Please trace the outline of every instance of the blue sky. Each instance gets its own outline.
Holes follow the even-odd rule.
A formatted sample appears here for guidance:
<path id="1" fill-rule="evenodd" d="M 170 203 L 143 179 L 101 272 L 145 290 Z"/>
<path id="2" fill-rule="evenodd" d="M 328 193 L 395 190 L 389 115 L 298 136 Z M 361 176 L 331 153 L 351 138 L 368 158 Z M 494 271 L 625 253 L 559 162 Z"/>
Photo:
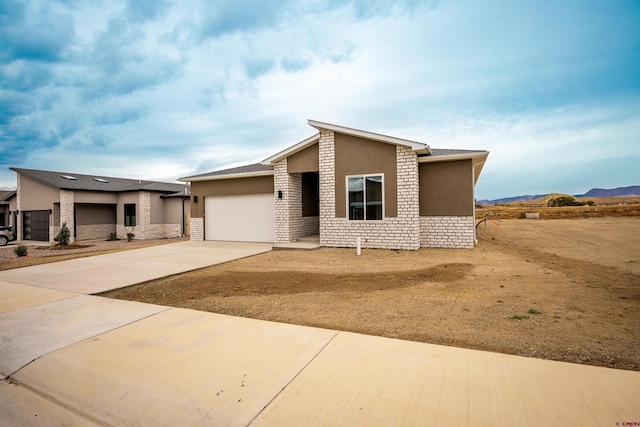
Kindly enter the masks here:
<path id="1" fill-rule="evenodd" d="M 553 192 L 582 193 L 595 186 L 606 188 L 640 184 L 640 3 L 636 0 L 441 1 L 227 0 L 157 0 L 153 1 L 81 0 L 6 0 L 0 3 L 0 188 L 15 187 L 15 176 L 9 166 L 168 181 L 180 177 L 259 161 L 315 133 L 306 123 L 308 118 L 425 142 L 436 148 L 484 149 L 492 151 L 475 191 L 478 199 Z"/>

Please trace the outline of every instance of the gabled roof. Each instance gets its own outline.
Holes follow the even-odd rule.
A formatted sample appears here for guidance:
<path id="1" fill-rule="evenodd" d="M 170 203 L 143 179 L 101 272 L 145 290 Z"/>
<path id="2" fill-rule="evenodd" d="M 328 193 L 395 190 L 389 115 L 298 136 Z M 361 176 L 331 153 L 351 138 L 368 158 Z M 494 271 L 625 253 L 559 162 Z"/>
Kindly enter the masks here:
<path id="1" fill-rule="evenodd" d="M 142 191 L 148 191 L 168 193 L 187 196 L 186 185 L 152 181 L 121 178 L 98 175 L 88 175 L 66 172 L 62 172 L 38 170 L 18 168 L 11 167 L 10 169 L 22 175 L 49 186 L 60 189 L 71 190 L 98 191 L 113 192 Z"/>
<path id="2" fill-rule="evenodd" d="M 13 198 L 16 194 L 16 190 L 0 190 L 0 202 L 6 202 Z"/>
<path id="3" fill-rule="evenodd" d="M 309 119 L 308 122 L 309 125 L 318 129 L 325 129 L 344 134 L 355 136 L 366 139 L 397 145 L 410 147 L 419 154 L 430 154 L 430 147 L 425 143 L 390 136 L 362 130 L 347 127 L 328 123 L 321 122 Z"/>
<path id="4" fill-rule="evenodd" d="M 430 154 L 430 148 L 427 144 L 395 137 L 357 129 L 308 119 L 309 125 L 318 129 L 325 129 L 344 134 L 380 142 L 409 147 L 419 154 Z M 264 160 L 261 164 L 270 165 L 284 158 L 292 155 L 318 142 L 320 134 L 316 134 Z"/>
<path id="5" fill-rule="evenodd" d="M 262 161 L 261 164 L 271 166 L 276 162 L 286 157 L 288 157 L 318 142 L 319 140 L 319 133 L 312 136 L 272 156 Z"/>
<path id="6" fill-rule="evenodd" d="M 204 181 L 220 179 L 251 177 L 273 175 L 273 167 L 269 165 L 265 165 L 261 163 L 256 163 L 248 165 L 215 171 L 188 177 L 180 178 L 177 180 L 187 182 L 200 181 Z"/>

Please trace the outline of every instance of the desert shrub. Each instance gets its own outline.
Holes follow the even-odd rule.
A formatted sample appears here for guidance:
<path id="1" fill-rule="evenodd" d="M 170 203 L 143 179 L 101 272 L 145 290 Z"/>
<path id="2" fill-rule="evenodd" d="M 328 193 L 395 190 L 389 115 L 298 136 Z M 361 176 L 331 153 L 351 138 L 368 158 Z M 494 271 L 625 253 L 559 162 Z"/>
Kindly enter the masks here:
<path id="1" fill-rule="evenodd" d="M 127 233 L 127 241 L 130 242 L 135 238 L 135 234 L 133 233 Z"/>
<path id="2" fill-rule="evenodd" d="M 28 255 L 28 250 L 27 246 L 23 245 L 19 245 L 14 248 L 15 255 L 19 257 L 23 257 Z"/>
<path id="3" fill-rule="evenodd" d="M 60 246 L 67 246 L 70 244 L 70 240 L 71 234 L 69 229 L 66 224 L 66 222 L 64 222 L 60 228 L 59 232 L 54 240 L 58 242 Z"/>
<path id="4" fill-rule="evenodd" d="M 110 233 L 108 238 L 107 241 L 112 241 L 121 240 L 117 237 L 117 233 L 113 232 L 111 233 Z"/>

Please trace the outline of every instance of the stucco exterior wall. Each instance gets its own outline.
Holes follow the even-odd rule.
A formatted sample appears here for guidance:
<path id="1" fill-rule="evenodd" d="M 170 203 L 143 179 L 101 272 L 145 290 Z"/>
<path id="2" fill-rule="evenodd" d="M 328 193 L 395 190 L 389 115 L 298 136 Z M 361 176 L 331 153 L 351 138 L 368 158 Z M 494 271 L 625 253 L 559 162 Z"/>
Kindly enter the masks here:
<path id="1" fill-rule="evenodd" d="M 116 204 L 118 201 L 118 193 L 112 192 L 85 191 L 84 191 L 75 190 L 75 199 L 76 203 L 97 204 Z"/>
<path id="2" fill-rule="evenodd" d="M 474 205 L 474 186 L 473 169 L 471 160 L 422 163 L 419 166 L 420 188 L 420 216 L 466 216 L 473 215 Z"/>
<path id="3" fill-rule="evenodd" d="M 385 217 L 395 217 L 398 213 L 398 202 L 397 182 L 398 166 L 396 162 L 396 146 L 392 144 L 377 142 L 338 133 L 334 133 L 334 166 L 333 171 L 335 175 L 335 217 L 346 217 L 347 210 L 346 195 L 346 176 L 384 173 L 384 205 Z"/>
<path id="4" fill-rule="evenodd" d="M 190 207 L 190 203 L 187 199 L 186 201 L 179 197 L 175 197 L 169 198 L 160 199 L 164 202 L 165 222 L 171 224 L 182 224 L 183 220 L 187 217 Z M 183 205 L 185 210 L 184 214 L 186 216 L 183 219 Z"/>
<path id="5" fill-rule="evenodd" d="M 165 207 L 166 199 L 162 199 L 160 193 L 150 192 L 150 224 L 162 224 L 166 223 L 166 216 Z M 178 223 L 181 221 L 177 221 Z"/>
<path id="6" fill-rule="evenodd" d="M 382 221 L 352 221 L 336 215 L 336 185 L 343 185 L 335 178 L 342 175 L 335 172 L 334 132 L 321 129 L 319 146 L 320 166 L 320 229 L 321 245 L 331 247 L 355 247 L 359 237 L 363 248 L 397 249 L 417 250 L 420 246 L 420 228 L 418 194 L 418 170 L 416 153 L 407 147 L 393 146 L 397 173 L 394 180 L 387 180 L 385 175 L 385 197 L 388 191 L 397 192 L 397 216 L 391 217 L 385 216 Z M 398 183 L 395 188 L 389 181 Z"/>
<path id="7" fill-rule="evenodd" d="M 20 199 L 20 206 L 18 209 L 22 211 L 53 209 L 53 202 L 60 202 L 60 195 L 59 190 L 19 174 L 17 174 L 19 182 L 19 187 L 18 195 Z"/>
<path id="8" fill-rule="evenodd" d="M 318 144 L 314 144 L 301 151 L 292 155 L 287 158 L 287 169 L 289 173 L 315 172 L 319 172 L 319 148 Z"/>

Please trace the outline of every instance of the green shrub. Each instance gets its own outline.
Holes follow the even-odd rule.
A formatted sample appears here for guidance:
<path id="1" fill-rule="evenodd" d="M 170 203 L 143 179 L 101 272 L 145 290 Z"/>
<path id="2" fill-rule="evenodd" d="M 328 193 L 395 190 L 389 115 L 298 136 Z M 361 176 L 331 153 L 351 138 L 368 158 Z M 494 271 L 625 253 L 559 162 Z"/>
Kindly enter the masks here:
<path id="1" fill-rule="evenodd" d="M 121 240 L 117 237 L 117 233 L 113 232 L 111 233 L 110 233 L 108 238 L 107 241 L 112 241 Z"/>
<path id="2" fill-rule="evenodd" d="M 66 224 L 66 222 L 64 222 L 60 228 L 60 229 L 55 239 L 61 246 L 67 246 L 70 244 L 70 240 L 71 234 L 69 229 Z"/>
<path id="3" fill-rule="evenodd" d="M 594 206 L 596 204 L 592 200 L 586 201 L 577 201 L 574 197 L 570 196 L 558 196 L 560 197 L 550 199 L 547 204 L 548 207 L 552 207 L 575 206 L 582 206 L 586 205 L 590 206 Z"/>
<path id="4" fill-rule="evenodd" d="M 130 242 L 135 238 L 135 234 L 133 233 L 127 233 L 127 241 Z"/>
<path id="5" fill-rule="evenodd" d="M 14 248 L 15 255 L 19 257 L 23 257 L 28 255 L 28 250 L 27 246 L 23 245 L 19 245 Z"/>

